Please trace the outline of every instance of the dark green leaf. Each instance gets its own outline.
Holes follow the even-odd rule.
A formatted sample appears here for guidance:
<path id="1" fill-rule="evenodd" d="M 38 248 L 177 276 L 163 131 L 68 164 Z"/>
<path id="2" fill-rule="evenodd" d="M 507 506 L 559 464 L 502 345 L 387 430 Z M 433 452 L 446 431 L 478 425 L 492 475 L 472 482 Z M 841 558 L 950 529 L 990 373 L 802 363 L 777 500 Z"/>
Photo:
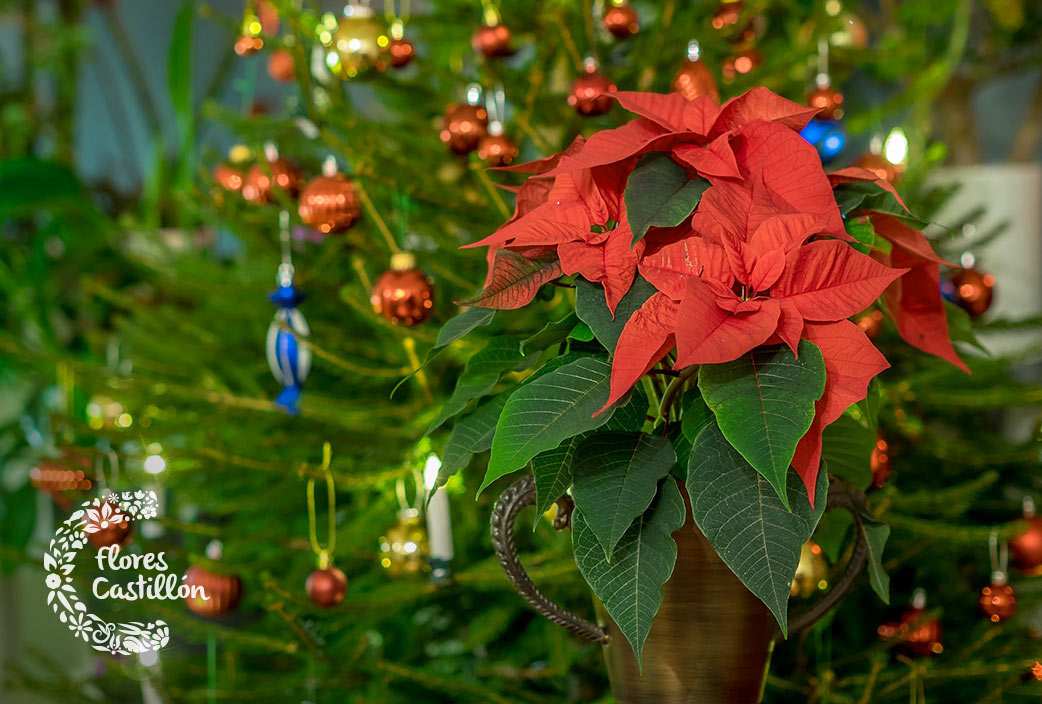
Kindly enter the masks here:
<path id="1" fill-rule="evenodd" d="M 823 435 L 823 444 L 822 457 L 833 474 L 848 481 L 862 490 L 867 489 L 872 480 L 870 461 L 872 451 L 876 441 L 876 435 L 874 431 L 863 425 L 847 414 L 843 414 L 840 418 L 825 428 Z"/>
<path id="2" fill-rule="evenodd" d="M 647 420 L 649 409 L 649 402 L 647 394 L 643 388 L 638 385 L 628 395 L 623 397 L 617 405 L 612 417 L 604 427 L 605 430 L 620 431 L 640 431 Z"/>
<path id="3" fill-rule="evenodd" d="M 975 334 L 972 321 L 967 311 L 945 300 L 944 304 L 947 318 L 949 336 L 953 341 L 966 343 L 989 355 L 990 353 L 987 348 L 982 345 Z"/>
<path id="4" fill-rule="evenodd" d="M 573 467 L 576 451 L 586 436 L 578 435 L 564 440 L 558 447 L 541 453 L 532 459 L 532 465 L 536 488 L 536 506 L 535 525 L 537 525 L 542 515 L 559 498 L 563 495 L 572 484 L 573 478 Z"/>
<path id="5" fill-rule="evenodd" d="M 834 190 L 837 203 L 842 214 L 846 216 L 858 210 L 873 211 L 890 214 L 916 229 L 923 230 L 930 222 L 916 218 L 898 202 L 894 195 L 877 184 L 872 182 L 849 182 L 838 185 Z"/>
<path id="6" fill-rule="evenodd" d="M 625 189 L 624 196 L 629 226 L 633 236 L 631 246 L 636 244 L 647 232 L 650 227 L 672 227 L 678 225 L 692 213 L 709 184 L 705 179 L 689 179 L 684 169 L 663 152 L 652 152 L 642 157 L 630 175 Z"/>
<path id="7" fill-rule="evenodd" d="M 441 468 L 437 480 L 437 486 L 442 486 L 457 472 L 467 466 L 474 454 L 486 451 L 490 448 L 498 419 L 508 397 L 508 394 L 502 394 L 479 406 L 472 414 L 456 422 L 444 449 Z"/>
<path id="8" fill-rule="evenodd" d="M 803 481 L 791 482 L 788 489 L 789 510 L 770 487 L 766 479 L 749 464 L 728 442 L 715 424 L 710 424 L 701 431 L 692 448 L 687 481 L 695 522 L 721 558 L 743 583 L 774 613 L 783 634 L 787 634 L 787 603 L 803 543 L 811 537 L 824 510 L 828 487 L 827 471 L 820 471 L 816 488 L 816 508 L 811 508 Z"/>
<path id="9" fill-rule="evenodd" d="M 868 556 L 867 563 L 871 587 L 885 604 L 890 604 L 889 592 L 890 580 L 883 568 L 882 561 L 882 555 L 885 545 L 890 533 L 890 526 L 876 521 L 867 517 L 863 517 L 863 527 L 868 548 Z"/>
<path id="10" fill-rule="evenodd" d="M 840 552 L 848 532 L 854 521 L 853 516 L 845 510 L 827 511 L 822 517 L 815 531 L 813 538 L 822 550 L 825 558 L 830 564 L 834 564 L 839 560 Z"/>
<path id="11" fill-rule="evenodd" d="M 611 561 L 615 547 L 634 519 L 646 510 L 656 494 L 659 480 L 666 476 L 677 459 L 669 439 L 637 433 L 600 432 L 588 437 L 578 449 L 573 466 L 573 497 L 603 549 L 606 560 Z"/>
<path id="12" fill-rule="evenodd" d="M 528 381 L 511 395 L 500 418 L 493 442 L 489 465 L 479 492 L 498 478 L 520 469 L 539 453 L 557 447 L 565 439 L 600 427 L 610 419 L 613 409 L 609 409 L 593 417 L 603 406 L 608 397 L 611 366 L 607 360 L 591 357 L 583 357 Z"/>
<path id="13" fill-rule="evenodd" d="M 521 342 L 520 351 L 522 355 L 526 355 L 533 351 L 539 351 L 565 341 L 579 320 L 573 312 L 560 320 L 548 323 L 540 331 Z"/>
<path id="14" fill-rule="evenodd" d="M 671 534 L 682 527 L 686 518 L 685 504 L 675 481 L 668 477 L 663 483 L 651 507 L 631 525 L 617 545 L 611 562 L 605 561 L 603 550 L 583 511 L 577 506 L 572 515 L 572 538 L 574 555 L 581 574 L 593 590 L 630 644 L 639 665 L 642 661 L 643 645 L 662 600 L 662 587 L 672 574 L 678 550 Z"/>
<path id="15" fill-rule="evenodd" d="M 465 336 L 475 329 L 488 324 L 492 321 L 496 313 L 493 309 L 469 307 L 446 322 L 439 331 L 433 349 L 439 349 Z"/>
<path id="16" fill-rule="evenodd" d="M 74 173 L 67 167 L 58 163 L 28 158 L 0 160 L 0 216 L 13 217 L 30 214 L 41 209 L 74 208 L 86 210 L 91 206 L 84 196 L 83 190 Z"/>
<path id="17" fill-rule="evenodd" d="M 820 350 L 809 341 L 800 340 L 798 361 L 786 345 L 759 347 L 731 362 L 701 366 L 699 372 L 699 387 L 703 397 L 715 416 L 723 435 L 754 468 L 769 480 L 782 502 L 787 505 L 786 477 L 797 444 L 807 431 L 814 417 L 815 403 L 823 395 L 825 380 L 825 366 Z"/>
<path id="18" fill-rule="evenodd" d="M 576 280 L 576 312 L 579 318 L 589 326 L 598 340 L 609 353 L 613 353 L 622 330 L 628 320 L 655 292 L 655 288 L 638 274 L 630 288 L 620 301 L 613 316 L 608 308 L 603 287 L 580 279 Z"/>
<path id="19" fill-rule="evenodd" d="M 523 361 L 517 340 L 505 337 L 493 337 L 484 348 L 473 355 L 468 361 L 449 400 L 444 404 L 435 420 L 428 426 L 427 433 L 432 432 L 439 427 L 448 419 L 460 413 L 472 399 L 480 397 L 490 392 L 505 372 L 515 369 Z"/>
<path id="20" fill-rule="evenodd" d="M 693 443 L 701 431 L 706 425 L 716 421 L 713 415 L 702 396 L 700 390 L 696 387 L 687 391 L 684 395 L 683 415 L 681 421 L 682 431 L 689 443 Z"/>

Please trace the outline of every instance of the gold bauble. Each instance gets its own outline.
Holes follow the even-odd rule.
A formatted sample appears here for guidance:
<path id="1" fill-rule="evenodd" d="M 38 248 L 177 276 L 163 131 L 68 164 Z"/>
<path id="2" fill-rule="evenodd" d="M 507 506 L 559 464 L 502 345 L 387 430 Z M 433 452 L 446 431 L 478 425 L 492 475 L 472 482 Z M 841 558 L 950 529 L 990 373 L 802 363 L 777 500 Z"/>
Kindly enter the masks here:
<path id="1" fill-rule="evenodd" d="M 355 78 L 375 69 L 382 68 L 382 51 L 389 45 L 385 24 L 378 21 L 373 12 L 367 7 L 359 5 L 349 5 L 345 10 L 345 16 L 337 19 L 337 26 L 332 35 L 327 56 L 327 66 L 333 74 L 342 79 Z"/>
<path id="2" fill-rule="evenodd" d="M 811 596 L 820 591 L 828 590 L 828 566 L 823 556 L 821 547 L 812 541 L 807 541 L 802 545 L 800 558 L 790 592 L 791 596 L 806 598 Z"/>
<path id="3" fill-rule="evenodd" d="M 421 520 L 418 509 L 413 508 L 399 511 L 398 522 L 386 531 L 385 535 L 380 538 L 379 544 L 381 556 L 380 563 L 393 577 L 405 574 L 417 574 L 425 568 L 428 551 L 428 543 L 425 523 Z"/>

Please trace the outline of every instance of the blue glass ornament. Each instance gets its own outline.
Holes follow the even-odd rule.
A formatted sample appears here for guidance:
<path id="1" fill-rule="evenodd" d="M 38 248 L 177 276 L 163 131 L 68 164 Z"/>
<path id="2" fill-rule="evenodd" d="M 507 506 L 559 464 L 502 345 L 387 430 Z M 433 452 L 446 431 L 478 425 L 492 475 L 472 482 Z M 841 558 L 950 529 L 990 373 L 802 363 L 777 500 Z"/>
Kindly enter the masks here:
<path id="1" fill-rule="evenodd" d="M 302 384 L 306 379 L 310 370 L 311 354 L 307 341 L 310 331 L 305 318 L 296 307 L 304 296 L 297 291 L 292 282 L 292 265 L 282 264 L 280 268 L 280 284 L 278 289 L 269 295 L 269 299 L 279 307 L 269 328 L 266 343 L 266 350 L 269 366 L 275 378 L 283 387 L 275 402 L 284 407 L 289 414 L 296 415 Z"/>
<path id="2" fill-rule="evenodd" d="M 823 163 L 827 164 L 834 160 L 842 151 L 845 146 L 846 140 L 845 130 L 841 122 L 833 120 L 826 120 L 814 118 L 799 132 L 802 137 L 816 148 Z"/>

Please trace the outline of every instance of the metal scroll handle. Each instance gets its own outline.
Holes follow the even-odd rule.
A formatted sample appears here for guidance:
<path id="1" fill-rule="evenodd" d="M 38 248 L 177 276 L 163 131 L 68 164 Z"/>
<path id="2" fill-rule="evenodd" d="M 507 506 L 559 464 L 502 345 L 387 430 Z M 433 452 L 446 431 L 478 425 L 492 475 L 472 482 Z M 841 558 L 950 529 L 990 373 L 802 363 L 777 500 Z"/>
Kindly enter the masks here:
<path id="1" fill-rule="evenodd" d="M 495 503 L 491 520 L 492 544 L 500 563 L 517 592 L 538 612 L 551 621 L 588 640 L 602 644 L 609 643 L 609 637 L 604 629 L 564 609 L 550 600 L 538 590 L 525 571 L 519 559 L 514 538 L 514 524 L 521 510 L 535 503 L 536 496 L 534 478 L 529 474 L 509 486 Z M 861 515 L 867 505 L 864 495 L 854 487 L 839 480 L 833 480 L 828 494 L 827 509 L 846 509 L 853 515 L 857 529 L 855 544 L 843 572 L 830 591 L 817 602 L 794 615 L 790 620 L 790 632 L 795 632 L 810 626 L 832 609 L 852 586 L 866 561 L 867 543 Z M 566 527 L 569 515 L 568 509 L 560 509 L 554 526 L 560 529 Z"/>

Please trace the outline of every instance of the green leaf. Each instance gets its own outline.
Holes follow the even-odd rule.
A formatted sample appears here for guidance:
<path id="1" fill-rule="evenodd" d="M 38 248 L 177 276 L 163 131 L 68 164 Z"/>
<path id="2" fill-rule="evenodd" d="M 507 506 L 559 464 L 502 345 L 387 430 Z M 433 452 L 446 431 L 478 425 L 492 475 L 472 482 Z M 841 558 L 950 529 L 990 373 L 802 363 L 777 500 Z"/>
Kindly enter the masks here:
<path id="1" fill-rule="evenodd" d="M 611 563 L 604 559 L 604 551 L 584 512 L 577 506 L 572 514 L 572 540 L 575 559 L 581 573 L 630 644 L 639 666 L 642 662 L 643 645 L 662 600 L 662 587 L 672 574 L 678 550 L 671 534 L 682 527 L 686 518 L 685 504 L 675 481 L 667 477 L 650 508 L 630 526 L 617 545 Z"/>
<path id="2" fill-rule="evenodd" d="M 479 493 L 495 480 L 520 469 L 541 452 L 557 447 L 565 439 L 600 427 L 610 419 L 614 409 L 609 409 L 593 418 L 594 413 L 601 409 L 608 398 L 611 366 L 607 360 L 591 357 L 583 357 L 526 382 L 511 395 L 500 418 L 494 439 L 488 468 Z"/>
<path id="3" fill-rule="evenodd" d="M 532 459 L 532 465 L 536 489 L 536 512 L 534 526 L 537 526 L 542 515 L 559 498 L 563 495 L 572 484 L 573 478 L 573 467 L 577 449 L 587 436 L 579 435 L 564 440 L 558 447 L 541 453 Z"/>
<path id="4" fill-rule="evenodd" d="M 715 416 L 722 434 L 755 469 L 768 479 L 783 503 L 787 506 L 786 477 L 797 444 L 807 431 L 814 417 L 815 403 L 824 394 L 825 370 L 822 354 L 816 346 L 802 339 L 799 345 L 799 359 L 784 345 L 759 347 L 731 362 L 701 366 L 699 372 L 699 387 L 703 397 Z"/>
<path id="5" fill-rule="evenodd" d="M 498 309 L 515 309 L 527 304 L 533 299 L 542 285 L 562 275 L 559 261 L 555 253 L 534 258 L 530 258 L 510 249 L 502 248 L 496 253 L 492 268 L 491 279 L 484 289 L 471 298 L 458 304 Z"/>
<path id="6" fill-rule="evenodd" d="M 858 210 L 874 211 L 889 214 L 901 220 L 916 229 L 923 230 L 929 223 L 910 214 L 908 210 L 901 205 L 894 195 L 877 184 L 872 182 L 849 182 L 838 185 L 834 190 L 835 197 L 841 213 L 845 216 Z"/>
<path id="7" fill-rule="evenodd" d="M 501 394 L 478 407 L 473 413 L 456 422 L 443 451 L 442 465 L 437 478 L 437 486 L 443 486 L 449 478 L 468 465 L 473 455 L 488 450 L 491 446 L 497 422 L 508 397 L 508 394 Z"/>
<path id="8" fill-rule="evenodd" d="M 820 520 L 813 537 L 814 542 L 822 549 L 824 557 L 830 564 L 834 564 L 839 560 L 840 552 L 848 532 L 854 521 L 853 516 L 845 510 L 827 511 Z"/>
<path id="9" fill-rule="evenodd" d="M 862 219 L 848 219 L 845 224 L 845 229 L 847 233 L 856 240 L 870 248 L 874 245 L 877 238 L 874 228 L 870 222 Z"/>
<path id="10" fill-rule="evenodd" d="M 693 443 L 703 428 L 716 420 L 702 396 L 699 388 L 691 388 L 684 395 L 683 415 L 681 421 L 681 427 L 684 435 L 689 442 Z"/>
<path id="11" fill-rule="evenodd" d="M 613 353 L 622 330 L 628 320 L 657 290 L 638 274 L 629 290 L 620 301 L 613 316 L 608 308 L 603 287 L 580 278 L 576 280 L 576 312 L 579 318 L 589 326 L 597 339 L 609 353 Z"/>
<path id="12" fill-rule="evenodd" d="M 768 481 L 747 462 L 727 441 L 718 427 L 712 424 L 702 430 L 694 443 L 688 468 L 687 483 L 695 522 L 721 558 L 742 582 L 774 613 L 783 634 L 787 634 L 787 603 L 803 543 L 811 537 L 824 510 L 828 487 L 827 471 L 820 471 L 816 488 L 817 506 L 812 508 L 802 481 L 792 482 L 788 489 L 788 508 L 770 488 Z"/>
<path id="13" fill-rule="evenodd" d="M 644 237 L 650 227 L 672 227 L 678 225 L 692 213 L 709 184 L 705 179 L 689 179 L 685 170 L 664 152 L 652 152 L 642 157 L 630 175 L 625 189 L 624 196 L 629 226 L 633 236 L 631 247 Z"/>
<path id="14" fill-rule="evenodd" d="M 948 301 L 944 301 L 947 319 L 949 335 L 952 341 L 963 342 L 968 344 L 989 355 L 989 350 L 980 343 L 975 333 L 972 321 L 967 311 Z"/>
<path id="15" fill-rule="evenodd" d="M 884 570 L 882 564 L 882 555 L 885 545 L 890 533 L 890 526 L 886 525 L 868 517 L 863 516 L 863 529 L 865 534 L 868 551 L 867 563 L 871 587 L 885 604 L 890 604 L 889 590 L 890 582 L 889 577 Z"/>
<path id="16" fill-rule="evenodd" d="M 649 409 L 649 401 L 646 391 L 640 386 L 636 386 L 628 395 L 623 397 L 617 405 L 611 419 L 604 426 L 604 430 L 621 431 L 640 431 L 647 420 Z"/>
<path id="17" fill-rule="evenodd" d="M 445 323 L 439 331 L 436 341 L 432 349 L 439 349 L 465 336 L 475 329 L 490 324 L 497 312 L 493 309 L 468 307 Z"/>
<path id="18" fill-rule="evenodd" d="M 67 167 L 58 163 L 30 158 L 16 158 L 0 160 L 0 217 L 15 217 L 31 214 L 38 210 L 75 209 L 81 214 L 92 209 L 75 174 Z"/>
<path id="19" fill-rule="evenodd" d="M 521 342 L 520 351 L 522 355 L 526 355 L 533 351 L 542 350 L 565 341 L 579 320 L 573 312 L 555 322 L 549 322 L 540 331 Z"/>
<path id="20" fill-rule="evenodd" d="M 518 340 L 506 337 L 493 337 L 484 347 L 470 358 L 456 384 L 453 394 L 441 409 L 437 417 L 432 421 L 427 430 L 428 434 L 440 427 L 445 421 L 461 412 L 471 400 L 489 393 L 505 372 L 515 369 L 523 360 L 519 351 Z"/>
<path id="21" fill-rule="evenodd" d="M 584 342 L 589 342 L 595 339 L 592 329 L 584 322 L 579 322 L 568 335 L 568 338 Z"/>
<path id="22" fill-rule="evenodd" d="M 666 476 L 677 459 L 672 446 L 667 438 L 636 433 L 600 432 L 589 436 L 579 448 L 573 467 L 574 477 L 572 495 L 602 547 L 606 560 L 611 561 L 615 547 L 634 519 L 648 508 L 656 494 L 659 480 Z"/>
<path id="23" fill-rule="evenodd" d="M 873 480 L 870 462 L 871 456 L 876 440 L 876 433 L 846 413 L 824 429 L 822 457 L 833 474 L 848 481 L 862 490 L 866 490 Z"/>

